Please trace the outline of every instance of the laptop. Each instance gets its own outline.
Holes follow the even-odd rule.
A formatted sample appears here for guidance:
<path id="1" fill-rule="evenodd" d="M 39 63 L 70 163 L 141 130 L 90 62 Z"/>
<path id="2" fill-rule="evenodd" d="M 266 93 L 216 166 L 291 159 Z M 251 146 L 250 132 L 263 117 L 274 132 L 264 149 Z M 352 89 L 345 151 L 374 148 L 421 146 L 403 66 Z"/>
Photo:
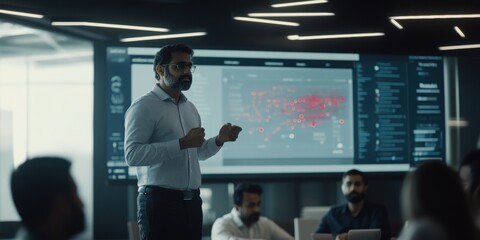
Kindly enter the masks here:
<path id="1" fill-rule="evenodd" d="M 331 233 L 312 233 L 311 236 L 311 240 L 333 240 L 333 237 Z"/>
<path id="2" fill-rule="evenodd" d="M 352 229 L 348 231 L 348 239 L 351 240 L 380 240 L 381 238 L 381 229 Z"/>

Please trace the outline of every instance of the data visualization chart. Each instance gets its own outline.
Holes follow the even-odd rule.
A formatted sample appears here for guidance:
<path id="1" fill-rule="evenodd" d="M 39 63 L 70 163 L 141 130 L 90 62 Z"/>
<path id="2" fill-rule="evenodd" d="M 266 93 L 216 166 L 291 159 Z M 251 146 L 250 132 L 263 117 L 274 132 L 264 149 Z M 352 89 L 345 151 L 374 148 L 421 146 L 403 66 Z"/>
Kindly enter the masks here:
<path id="1" fill-rule="evenodd" d="M 293 164 L 304 163 L 313 161 L 317 164 L 322 162 L 329 163 L 346 158 L 353 159 L 353 124 L 352 89 L 352 73 L 350 69 L 279 69 L 274 71 L 253 67 L 246 67 L 242 69 L 227 69 L 223 71 L 224 117 L 227 121 L 238 122 L 243 124 L 242 138 L 235 144 L 235 148 L 224 148 L 224 164 L 255 164 L 245 159 L 255 160 L 258 164 L 274 163 Z"/>

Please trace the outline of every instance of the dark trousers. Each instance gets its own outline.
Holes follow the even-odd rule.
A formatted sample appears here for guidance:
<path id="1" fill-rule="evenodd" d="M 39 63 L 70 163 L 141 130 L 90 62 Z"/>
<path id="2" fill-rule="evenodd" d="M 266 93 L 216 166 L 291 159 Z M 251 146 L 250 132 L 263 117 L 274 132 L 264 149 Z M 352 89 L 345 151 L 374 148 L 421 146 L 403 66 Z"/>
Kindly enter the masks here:
<path id="1" fill-rule="evenodd" d="M 140 234 L 142 240 L 175 239 L 202 240 L 202 235 L 203 214 L 202 211 L 202 201 L 199 195 L 198 189 L 191 200 L 184 200 L 182 193 L 183 192 L 161 188 L 151 187 L 146 190 L 140 191 L 137 198 L 138 216 L 137 216 Z"/>

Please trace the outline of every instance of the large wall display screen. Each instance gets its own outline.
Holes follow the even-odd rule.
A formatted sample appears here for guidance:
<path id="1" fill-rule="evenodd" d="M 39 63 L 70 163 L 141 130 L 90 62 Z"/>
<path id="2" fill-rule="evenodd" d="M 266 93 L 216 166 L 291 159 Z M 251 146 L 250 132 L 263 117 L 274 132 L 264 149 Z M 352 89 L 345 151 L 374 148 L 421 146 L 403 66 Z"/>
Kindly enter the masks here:
<path id="1" fill-rule="evenodd" d="M 201 163 L 203 176 L 232 176 L 241 174 L 280 175 L 315 173 L 339 173 L 354 168 L 369 172 L 403 172 L 425 159 L 446 160 L 446 125 L 444 61 L 440 56 L 374 55 L 323 53 L 221 50 L 195 49 L 193 61 L 197 67 L 193 75 L 193 87 L 183 93 L 197 106 L 207 137 L 216 136 L 221 125 L 228 122 L 241 126 L 243 130 L 237 142 L 225 144 L 221 151 L 213 157 Z M 107 143 L 107 153 L 108 179 L 113 181 L 136 180 L 135 168 L 126 167 L 124 157 L 124 114 L 132 101 L 150 91 L 155 85 L 152 59 L 158 48 L 118 47 L 107 47 L 107 54 Z"/>

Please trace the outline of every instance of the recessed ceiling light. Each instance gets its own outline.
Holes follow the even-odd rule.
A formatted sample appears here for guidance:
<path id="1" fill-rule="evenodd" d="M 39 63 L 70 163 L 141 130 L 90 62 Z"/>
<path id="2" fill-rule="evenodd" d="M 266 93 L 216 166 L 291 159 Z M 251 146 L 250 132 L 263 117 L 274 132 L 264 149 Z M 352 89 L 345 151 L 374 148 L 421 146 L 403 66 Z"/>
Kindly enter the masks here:
<path id="1" fill-rule="evenodd" d="M 248 13 L 248 16 L 253 17 L 305 17 L 326 16 L 333 16 L 336 14 L 329 12 L 292 12 L 290 13 Z"/>
<path id="2" fill-rule="evenodd" d="M 143 31 L 162 32 L 168 32 L 169 30 L 170 29 L 153 27 L 138 26 L 130 25 L 117 24 L 103 23 L 91 22 L 69 21 L 53 21 L 51 24 L 55 26 L 83 26 L 92 27 L 111 28 L 120 29 L 139 30 Z"/>
<path id="3" fill-rule="evenodd" d="M 480 18 L 480 14 L 445 14 L 443 15 L 422 15 L 402 16 L 394 16 L 390 17 L 390 19 L 401 20 L 416 20 L 435 19 L 450 19 L 469 18 Z"/>
<path id="4" fill-rule="evenodd" d="M 20 16 L 25 17 L 33 18 L 37 18 L 39 19 L 44 17 L 43 15 L 30 13 L 25 12 L 15 11 L 10 10 L 0 9 L 0 13 L 4 14 Z"/>
<path id="5" fill-rule="evenodd" d="M 439 50 L 445 51 L 446 50 L 452 50 L 469 49 L 480 48 L 480 44 L 471 44 L 467 45 L 457 45 L 445 46 L 441 46 L 440 45 Z"/>
<path id="6" fill-rule="evenodd" d="M 400 16 L 395 16 L 389 17 L 391 23 L 400 29 L 404 28 L 399 24 L 398 20 L 425 20 L 446 19 L 454 19 L 475 18 L 480 18 L 480 14 L 444 14 L 442 15 L 420 15 Z"/>
<path id="7" fill-rule="evenodd" d="M 317 4 L 326 3 L 329 1 L 325 0 L 311 0 L 307 1 L 301 1 L 285 3 L 276 4 L 272 4 L 271 7 L 276 8 L 286 7 L 297 6 L 304 5 Z"/>
<path id="8" fill-rule="evenodd" d="M 234 17 L 235 20 L 244 21 L 255 22 L 262 23 L 279 25 L 292 26 L 298 26 L 301 25 L 295 22 L 291 22 L 272 20 L 255 18 L 243 17 Z"/>
<path id="9" fill-rule="evenodd" d="M 458 26 L 455 26 L 454 29 L 462 38 L 465 38 L 465 35 Z"/>
<path id="10" fill-rule="evenodd" d="M 342 34 L 322 35 L 302 36 L 296 35 L 290 35 L 286 37 L 290 40 L 314 40 L 329 39 L 348 38 L 370 37 L 383 36 L 386 34 L 379 32 L 376 32 L 372 33 L 366 33 L 346 34 Z"/>
<path id="11" fill-rule="evenodd" d="M 391 18 L 390 21 L 391 23 L 399 29 L 403 29 L 403 26 L 398 23 L 395 19 Z"/>
<path id="12" fill-rule="evenodd" d="M 166 39 L 179 38 L 194 37 L 203 36 L 207 34 L 206 32 L 193 32 L 189 33 L 169 34 L 161 35 L 147 36 L 139 37 L 135 37 L 121 38 L 120 41 L 123 42 L 133 42 L 142 41 L 155 40 Z"/>

